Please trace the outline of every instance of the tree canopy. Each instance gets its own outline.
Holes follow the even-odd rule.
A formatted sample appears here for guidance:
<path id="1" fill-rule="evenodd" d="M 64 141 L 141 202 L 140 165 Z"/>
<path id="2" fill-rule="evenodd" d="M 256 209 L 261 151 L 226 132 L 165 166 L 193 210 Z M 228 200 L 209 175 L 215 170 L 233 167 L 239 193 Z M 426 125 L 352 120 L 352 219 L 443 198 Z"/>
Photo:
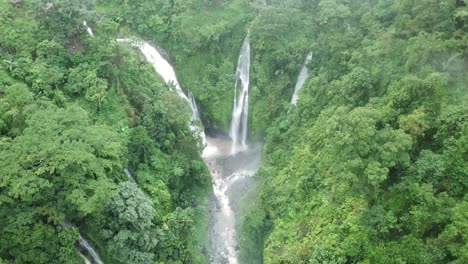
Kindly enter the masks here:
<path id="1" fill-rule="evenodd" d="M 168 59 L 175 68 L 182 87 L 195 94 L 207 133 L 228 132 L 232 109 L 235 69 L 242 41 L 248 33 L 252 48 L 249 127 L 250 139 L 264 140 L 262 164 L 257 176 L 259 193 L 239 215 L 240 263 L 468 263 L 468 189 L 468 88 L 467 84 L 468 50 L 468 2 L 464 0 L 385 0 L 363 1 L 329 0 L 189 0 L 119 0 L 36 0 L 17 5 L 4 0 L 0 5 L 0 222 L 0 263 L 83 263 L 75 246 L 80 234 L 88 238 L 106 263 L 208 263 L 206 217 L 211 183 L 208 170 L 200 156 L 200 146 L 189 127 L 190 113 L 187 103 L 169 89 L 134 47 L 114 41 L 119 37 L 137 36 L 156 43 L 168 52 Z M 315 55 L 307 67 L 309 77 L 300 91 L 298 105 L 291 105 L 290 100 L 304 59 L 311 51 Z M 84 20 L 95 33 L 92 37 L 86 31 Z"/>

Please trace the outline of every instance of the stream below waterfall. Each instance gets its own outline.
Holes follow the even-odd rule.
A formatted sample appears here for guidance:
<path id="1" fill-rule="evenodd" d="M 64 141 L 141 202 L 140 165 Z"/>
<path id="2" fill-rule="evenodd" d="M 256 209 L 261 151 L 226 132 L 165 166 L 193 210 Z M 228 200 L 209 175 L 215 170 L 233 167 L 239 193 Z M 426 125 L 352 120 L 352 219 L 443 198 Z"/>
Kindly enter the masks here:
<path id="1" fill-rule="evenodd" d="M 238 240 L 237 225 L 239 214 L 239 203 L 243 197 L 255 184 L 255 175 L 260 165 L 261 157 L 262 143 L 252 144 L 246 150 L 232 154 L 232 143 L 230 139 L 224 136 L 215 138 L 207 137 L 208 146 L 212 146 L 216 150 L 204 155 L 204 159 L 210 170 L 212 178 L 214 196 L 212 197 L 210 209 L 210 223 L 209 237 L 211 249 L 211 263 L 218 264 L 234 264 L 238 263 L 238 255 L 240 247 Z"/>

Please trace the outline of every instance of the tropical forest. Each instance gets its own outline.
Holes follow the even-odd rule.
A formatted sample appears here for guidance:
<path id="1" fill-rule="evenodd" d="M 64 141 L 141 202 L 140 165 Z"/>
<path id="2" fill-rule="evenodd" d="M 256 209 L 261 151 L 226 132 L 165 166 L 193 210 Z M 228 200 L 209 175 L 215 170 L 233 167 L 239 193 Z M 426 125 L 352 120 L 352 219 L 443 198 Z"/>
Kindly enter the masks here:
<path id="1" fill-rule="evenodd" d="M 0 0 L 0 264 L 443 264 L 468 264 L 468 0 L 24 0 Z"/>

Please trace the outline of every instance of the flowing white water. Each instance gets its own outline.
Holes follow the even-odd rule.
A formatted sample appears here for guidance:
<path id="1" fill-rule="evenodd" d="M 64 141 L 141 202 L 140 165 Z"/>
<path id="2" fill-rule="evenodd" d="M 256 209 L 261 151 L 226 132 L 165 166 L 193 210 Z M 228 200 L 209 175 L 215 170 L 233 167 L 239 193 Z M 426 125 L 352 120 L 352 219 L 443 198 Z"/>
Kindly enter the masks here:
<path id="1" fill-rule="evenodd" d="M 309 75 L 307 66 L 310 62 L 312 60 L 313 52 L 310 52 L 307 56 L 303 65 L 300 71 L 295 87 L 293 95 L 291 100 L 291 104 L 296 105 L 299 98 L 298 95 L 298 93 L 305 83 Z"/>
<path id="2" fill-rule="evenodd" d="M 192 110 L 192 116 L 191 118 L 192 122 L 199 122 L 201 125 L 201 121 L 200 116 L 196 102 L 196 101 L 191 91 L 189 91 L 188 94 L 188 98 L 190 106 Z M 206 155 L 207 150 L 208 152 L 213 151 L 210 149 L 214 146 L 208 146 L 205 133 L 202 124 L 201 126 L 197 126 L 197 124 L 191 124 L 191 127 L 192 131 L 198 131 L 198 133 L 201 137 L 202 139 L 202 143 L 204 147 L 203 154 Z"/>
<path id="3" fill-rule="evenodd" d="M 192 120 L 200 120 L 200 117 L 197 105 L 194 97 L 191 91 L 188 92 L 188 97 L 189 101 L 192 111 Z"/>
<path id="4" fill-rule="evenodd" d="M 87 240 L 80 235 L 79 238 L 78 242 L 80 247 L 88 252 L 88 253 L 92 258 L 94 263 L 99 264 L 103 264 L 103 262 L 98 254 L 90 244 Z M 89 261 L 86 257 L 85 263 L 87 263 L 86 261 Z"/>
<path id="5" fill-rule="evenodd" d="M 124 172 L 129 180 L 133 180 L 133 178 L 129 170 L 127 169 L 129 168 L 124 168 Z"/>
<path id="6" fill-rule="evenodd" d="M 261 144 L 253 144 L 247 149 L 234 155 L 231 152 L 231 143 L 229 139 L 224 137 L 216 138 L 207 137 L 209 144 L 215 146 L 217 151 L 208 156 L 204 156 L 204 160 L 209 166 L 212 177 L 214 197 L 210 211 L 210 230 L 211 264 L 238 264 L 238 256 L 239 244 L 236 230 L 237 224 L 239 202 L 254 184 L 254 176 L 260 163 Z"/>
<path id="7" fill-rule="evenodd" d="M 80 257 L 82 258 L 85 264 L 92 264 L 90 260 L 80 252 L 79 253 Z"/>
<path id="8" fill-rule="evenodd" d="M 192 112 L 191 119 L 193 121 L 199 121 L 200 119 L 197 107 L 193 95 L 191 99 L 188 98 L 183 91 L 177 79 L 174 69 L 170 63 L 164 58 L 158 50 L 147 42 L 143 42 L 133 41 L 129 39 L 117 39 L 116 42 L 130 43 L 135 46 L 138 47 L 149 63 L 153 65 L 153 67 L 157 73 L 161 76 L 166 84 L 174 86 L 176 91 L 180 97 L 187 101 L 190 107 Z M 202 140 L 203 146 L 206 146 L 206 136 L 203 128 L 196 125 L 190 124 L 190 129 L 200 136 Z M 191 93 L 189 91 L 189 96 Z"/>
<path id="9" fill-rule="evenodd" d="M 91 28 L 89 27 L 88 26 L 86 21 L 83 21 L 83 25 L 86 27 L 88 34 L 92 37 L 94 37 L 94 35 Z"/>
<path id="10" fill-rule="evenodd" d="M 147 42 L 127 39 L 117 39 L 116 42 L 130 43 L 135 46 L 138 47 L 149 63 L 153 66 L 155 70 L 163 79 L 166 84 L 175 86 L 176 91 L 181 97 L 188 102 L 190 101 L 183 91 L 176 77 L 175 71 L 168 61 L 164 58 L 158 50 Z"/>
<path id="11" fill-rule="evenodd" d="M 229 264 L 233 264 L 237 263 L 237 255 L 236 250 L 237 243 L 235 234 L 235 220 L 234 213 L 230 205 L 229 197 L 226 192 L 228 187 L 223 178 L 221 173 L 217 170 L 212 168 L 211 177 L 212 175 L 213 189 L 214 195 L 216 196 L 218 204 L 217 223 L 214 224 L 216 229 L 212 235 L 220 237 L 211 243 L 216 243 L 215 250 L 218 255 L 223 259 L 227 259 Z M 207 161 L 210 161 L 218 156 L 213 154 Z M 212 260 L 215 264 L 218 256 L 214 256 Z"/>
<path id="12" fill-rule="evenodd" d="M 231 153 L 236 154 L 239 150 L 243 150 L 247 149 L 247 143 L 246 143 L 248 128 L 248 108 L 249 94 L 250 72 L 250 46 L 249 37 L 247 36 L 244 41 L 239 55 L 237 68 L 236 71 L 236 80 L 234 90 L 234 103 L 230 131 L 230 135 L 232 142 Z"/>
<path id="13" fill-rule="evenodd" d="M 79 236 L 77 249 L 80 256 L 83 260 L 85 264 L 91 264 L 94 262 L 96 264 L 103 264 L 103 263 L 98 254 L 87 240 L 83 237 L 82 238 L 81 233 Z M 68 221 L 64 221 L 59 224 L 62 228 L 73 227 L 74 225 Z M 83 251 L 83 250 L 87 252 L 89 256 L 93 257 L 93 262 L 89 260 L 81 251 Z"/>

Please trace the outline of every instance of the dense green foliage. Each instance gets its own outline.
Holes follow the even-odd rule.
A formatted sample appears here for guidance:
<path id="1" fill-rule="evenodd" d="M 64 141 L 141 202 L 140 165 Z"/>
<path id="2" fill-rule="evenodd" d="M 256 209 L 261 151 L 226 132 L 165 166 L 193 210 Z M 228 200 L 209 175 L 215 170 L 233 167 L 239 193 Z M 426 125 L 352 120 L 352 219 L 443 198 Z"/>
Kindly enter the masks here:
<path id="1" fill-rule="evenodd" d="M 252 45 L 251 96 L 249 128 L 252 138 L 265 137 L 264 161 L 259 174 L 259 193 L 255 203 L 244 201 L 246 207 L 240 223 L 241 261 L 247 263 L 468 263 L 468 137 L 468 74 L 468 0 L 384 0 L 362 1 L 334 0 L 170 0 L 104 0 L 88 1 L 54 0 L 25 1 L 16 7 L 5 0 L 0 3 L 0 240 L 0 263 L 81 263 L 74 245 L 79 233 L 90 238 L 106 263 L 207 263 L 203 248 L 206 231 L 205 195 L 210 184 L 207 171 L 199 156 L 199 148 L 187 126 L 189 120 L 187 104 L 166 88 L 135 50 L 112 40 L 119 34 L 135 35 L 155 41 L 170 53 L 183 88 L 193 91 L 200 105 L 203 122 L 207 128 L 226 131 L 229 127 L 237 54 L 248 31 Z M 300 67 L 309 51 L 314 51 L 309 78 L 301 92 L 297 107 L 289 104 Z M 95 37 L 87 36 L 82 20 L 93 26 Z M 127 179 L 123 168 L 129 168 L 134 179 Z M 76 227 L 60 227 L 62 222 L 72 222 Z"/>
<path id="2" fill-rule="evenodd" d="M 255 84 L 252 93 L 254 97 L 252 126 L 266 131 L 265 162 L 260 172 L 261 190 L 257 205 L 244 219 L 242 238 L 242 257 L 245 263 L 391 263 L 466 263 L 468 259 L 467 215 L 468 167 L 467 109 L 468 16 L 467 1 L 408 1 L 404 0 L 356 1 L 323 0 L 319 1 L 272 1 L 252 23 L 252 46 L 256 55 L 252 73 Z M 297 107 L 288 106 L 298 68 L 309 50 L 314 50 L 314 58 L 310 68 L 312 75 L 301 92 Z"/>
<path id="3" fill-rule="evenodd" d="M 91 1 L 62 1 L 36 1 L 14 6 L 7 1 L 0 3 L 0 175 L 0 258 L 2 263 L 82 263 L 74 244 L 80 233 L 91 240 L 106 263 L 184 263 L 195 258 L 203 263 L 206 256 L 202 255 L 202 244 L 195 241 L 195 214 L 206 213 L 206 194 L 210 188 L 209 174 L 200 156 L 200 149 L 188 126 L 190 116 L 186 103 L 168 89 L 141 56 L 129 46 L 117 44 L 113 39 L 118 35 L 119 23 L 107 18 L 97 21 Z M 89 37 L 83 24 L 84 19 L 93 24 L 96 37 Z M 133 175 L 132 180 L 125 175 L 124 168 L 128 168 Z"/>
<path id="4" fill-rule="evenodd" d="M 467 36 L 468 14 L 466 1 L 387 0 L 369 1 L 322 0 L 223 1 L 210 3 L 203 1 L 170 1 L 157 5 L 145 0 L 133 2 L 126 12 L 115 12 L 131 27 L 168 48 L 175 57 L 176 69 L 186 88 L 194 91 L 202 106 L 206 126 L 227 130 L 231 105 L 235 59 L 231 55 L 239 50 L 245 27 L 249 28 L 252 50 L 252 72 L 250 131 L 252 137 L 266 135 L 265 159 L 260 174 L 260 194 L 256 206 L 242 219 L 241 258 L 246 263 L 264 262 L 269 263 L 462 263 L 467 261 L 466 213 L 467 141 Z M 301 92 L 298 107 L 292 107 L 289 103 L 299 70 L 306 54 L 314 51 L 314 59 L 309 67 L 312 75 Z M 244 14 L 248 21 L 232 19 L 233 9 Z M 116 1 L 104 1 L 108 3 L 128 3 Z"/>

